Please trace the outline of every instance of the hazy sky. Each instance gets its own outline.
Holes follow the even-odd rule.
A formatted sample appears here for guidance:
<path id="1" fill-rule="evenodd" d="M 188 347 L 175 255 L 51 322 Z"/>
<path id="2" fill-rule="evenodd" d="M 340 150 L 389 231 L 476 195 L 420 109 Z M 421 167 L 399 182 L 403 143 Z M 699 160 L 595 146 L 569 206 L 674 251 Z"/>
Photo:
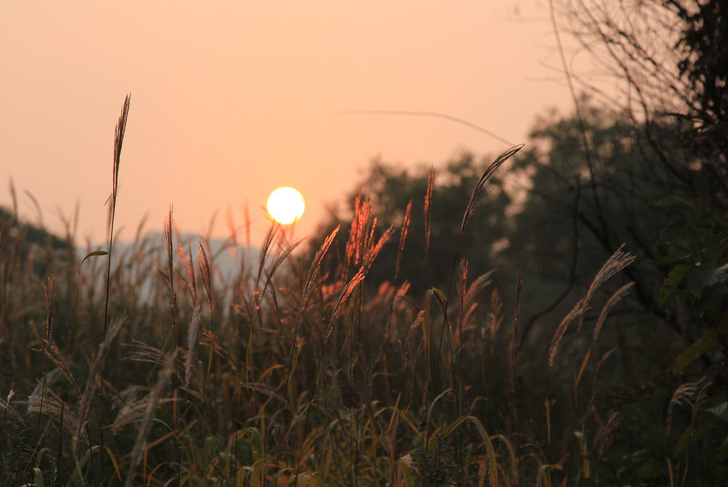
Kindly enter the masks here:
<path id="1" fill-rule="evenodd" d="M 76 204 L 80 205 L 79 240 L 103 241 L 106 230 L 106 201 L 110 192 L 114 129 L 126 94 L 131 93 L 131 106 L 121 162 L 117 225 L 131 239 L 145 214 L 149 231 L 161 230 L 170 204 L 174 205 L 175 222 L 182 230 L 205 231 L 217 210 L 216 235 L 227 234 L 226 214 L 229 207 L 236 223 L 241 226 L 246 202 L 254 230 L 260 231 L 268 225 L 263 207 L 270 191 L 286 184 L 302 191 L 308 208 L 294 230 L 299 237 L 310 232 L 323 217 L 326 206 L 352 190 L 374 156 L 408 165 L 441 164 L 464 149 L 480 154 L 500 152 L 508 146 L 472 129 L 436 118 L 336 114 L 348 110 L 396 110 L 440 112 L 476 123 L 515 143 L 524 142 L 536 115 L 553 106 L 569 108 L 569 94 L 561 78 L 546 2 L 536 0 L 375 1 L 245 2 L 4 2 L 0 14 L 0 205 L 10 205 L 10 179 L 14 181 L 22 216 L 38 221 L 29 193 L 39 202 L 46 227 L 60 229 L 59 212 L 71 219 Z"/>

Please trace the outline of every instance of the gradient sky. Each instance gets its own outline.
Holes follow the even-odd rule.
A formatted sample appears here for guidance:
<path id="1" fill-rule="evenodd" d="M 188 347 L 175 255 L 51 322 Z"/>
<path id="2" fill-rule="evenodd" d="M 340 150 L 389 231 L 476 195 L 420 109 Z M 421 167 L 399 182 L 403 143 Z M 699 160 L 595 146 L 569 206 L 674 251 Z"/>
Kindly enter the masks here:
<path id="1" fill-rule="evenodd" d="M 247 203 L 255 238 L 269 225 L 263 208 L 269 192 L 280 186 L 294 186 L 303 193 L 308 209 L 295 228 L 297 237 L 310 233 L 324 216 L 326 207 L 352 190 L 374 156 L 411 166 L 422 163 L 439 165 L 465 149 L 480 155 L 499 152 L 508 145 L 466 127 L 436 118 L 337 114 L 349 110 L 395 110 L 440 112 L 471 121 L 514 143 L 523 142 L 537 115 L 552 106 L 569 110 L 569 94 L 561 75 L 546 3 L 538 0 L 374 1 L 364 2 L 319 1 L 303 2 L 45 2 L 3 2 L 0 18 L 0 205 L 10 206 L 10 180 L 14 182 L 21 214 L 31 221 L 39 221 L 30 193 L 40 205 L 45 226 L 56 231 L 62 228 L 59 213 L 70 219 L 77 203 L 81 209 L 77 239 L 102 242 L 106 231 L 106 200 L 110 193 L 114 130 L 126 93 L 131 93 L 131 107 L 121 161 L 117 222 L 123 237 L 131 238 L 146 214 L 148 231 L 161 231 L 170 204 L 174 205 L 175 224 L 183 230 L 205 232 L 217 210 L 214 235 L 227 235 L 227 209 L 241 226 L 244 207 Z"/>

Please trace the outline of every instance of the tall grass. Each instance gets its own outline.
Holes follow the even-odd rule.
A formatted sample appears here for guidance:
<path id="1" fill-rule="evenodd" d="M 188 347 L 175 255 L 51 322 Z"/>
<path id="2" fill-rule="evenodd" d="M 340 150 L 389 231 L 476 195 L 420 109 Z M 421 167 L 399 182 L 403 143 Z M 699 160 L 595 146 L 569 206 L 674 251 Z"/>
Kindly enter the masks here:
<path id="1" fill-rule="evenodd" d="M 430 289 L 421 303 L 411 299 L 408 284 L 368 283 L 368 272 L 386 242 L 398 233 L 396 228 L 379 229 L 370 202 L 358 198 L 349 235 L 335 228 L 320 248 L 306 252 L 299 240 L 291 242 L 279 226 L 271 224 L 255 266 L 238 249 L 235 225 L 230 221 L 230 252 L 238 259 L 239 273 L 226 279 L 204 237 L 194 247 L 175 233 L 172 210 L 164 223 L 164 238 L 145 237 L 140 230 L 131 246 L 111 256 L 121 143 L 128 110 L 128 97 L 117 127 L 107 270 L 100 269 L 100 252 L 89 248 L 83 261 L 42 248 L 36 256 L 22 259 L 17 249 L 38 245 L 22 239 L 25 225 L 14 218 L 3 220 L 0 261 L 3 278 L 0 341 L 3 353 L 0 407 L 0 478 L 2 485 L 219 485 L 223 486 L 350 485 L 550 485 L 593 476 L 592 460 L 602 446 L 594 441 L 609 425 L 599 424 L 594 405 L 605 354 L 594 364 L 598 336 L 610 310 L 629 288 L 623 287 L 610 296 L 596 319 L 585 312 L 599 300 L 598 289 L 632 260 L 621 248 L 604 267 L 574 313 L 555 326 L 552 346 L 533 353 L 526 368 L 518 352 L 518 319 L 504 323 L 504 306 L 488 275 L 471 277 L 460 244 L 452 263 L 451 290 Z M 478 183 L 462 216 L 463 230 L 491 175 L 521 147 L 517 145 L 497 158 Z M 332 270 L 322 264 L 335 239 L 346 239 L 346 257 Z M 407 238 L 431 238 L 407 234 L 412 203 L 399 229 L 399 255 Z M 424 202 L 425 214 L 432 209 L 433 169 Z M 582 334 L 592 334 L 586 353 L 580 345 Z M 33 264 L 43 260 L 47 275 L 39 275 Z M 570 400 L 578 394 L 587 394 L 588 403 Z M 510 303 L 517 310 L 529 303 Z M 576 375 L 568 364 L 579 363 Z M 36 324 L 46 322 L 44 335 Z M 576 331 L 567 326 L 578 319 Z"/>

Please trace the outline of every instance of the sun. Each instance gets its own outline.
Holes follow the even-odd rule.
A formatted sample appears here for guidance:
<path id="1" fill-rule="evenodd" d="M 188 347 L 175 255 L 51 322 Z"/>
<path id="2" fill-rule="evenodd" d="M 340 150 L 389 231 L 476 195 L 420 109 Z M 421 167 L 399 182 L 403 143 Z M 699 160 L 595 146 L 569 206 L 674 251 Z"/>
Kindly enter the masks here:
<path id="1" fill-rule="evenodd" d="M 280 187 L 271 193 L 267 201 L 267 211 L 274 220 L 282 224 L 290 224 L 301 217 L 305 208 L 304 200 L 300 192 L 293 188 L 289 187 Z"/>

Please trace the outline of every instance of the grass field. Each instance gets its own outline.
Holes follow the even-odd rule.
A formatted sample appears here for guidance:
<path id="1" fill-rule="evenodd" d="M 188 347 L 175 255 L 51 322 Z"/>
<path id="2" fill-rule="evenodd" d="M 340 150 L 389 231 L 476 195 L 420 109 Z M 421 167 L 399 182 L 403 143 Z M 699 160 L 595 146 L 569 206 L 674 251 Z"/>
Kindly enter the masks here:
<path id="1" fill-rule="evenodd" d="M 8 212 L 1 223 L 0 298 L 0 477 L 2 485 L 67 486 L 83 485 L 304 486 L 573 485 L 598 483 L 595 464 L 607 462 L 610 441 L 619 418 L 600 406 L 603 367 L 608 355 L 595 346 L 610 309 L 629 291 L 629 284 L 604 297 L 598 290 L 634 259 L 620 248 L 601 268 L 587 294 L 555 328 L 551 340 L 536 351 L 519 348 L 519 310 L 529 303 L 504 303 L 486 275 L 468 277 L 466 255 L 455 256 L 450 290 L 433 288 L 415 299 L 393 269 L 391 283 L 368 284 L 366 273 L 387 239 L 426 238 L 430 235 L 407 235 L 407 216 L 400 228 L 378 229 L 369 201 L 357 201 L 350 232 L 335 230 L 319 249 L 308 249 L 299 241 L 290 241 L 280 226 L 271 225 L 254 266 L 237 247 L 229 247 L 240 271 L 223 276 L 206 240 L 193 243 L 176 235 L 171 209 L 162 240 L 139 235 L 132 246 L 114 251 L 113 218 L 117 202 L 117 183 L 128 98 L 117 131 L 110 215 L 110 244 L 102 251 L 90 249 L 79 259 L 71 230 L 65 241 L 37 234 Z M 519 149 L 519 145 L 500 156 L 482 177 L 461 217 L 464 229 L 492 174 Z M 346 256 L 335 270 L 324 267 L 323 259 L 335 238 L 346 240 Z"/>

